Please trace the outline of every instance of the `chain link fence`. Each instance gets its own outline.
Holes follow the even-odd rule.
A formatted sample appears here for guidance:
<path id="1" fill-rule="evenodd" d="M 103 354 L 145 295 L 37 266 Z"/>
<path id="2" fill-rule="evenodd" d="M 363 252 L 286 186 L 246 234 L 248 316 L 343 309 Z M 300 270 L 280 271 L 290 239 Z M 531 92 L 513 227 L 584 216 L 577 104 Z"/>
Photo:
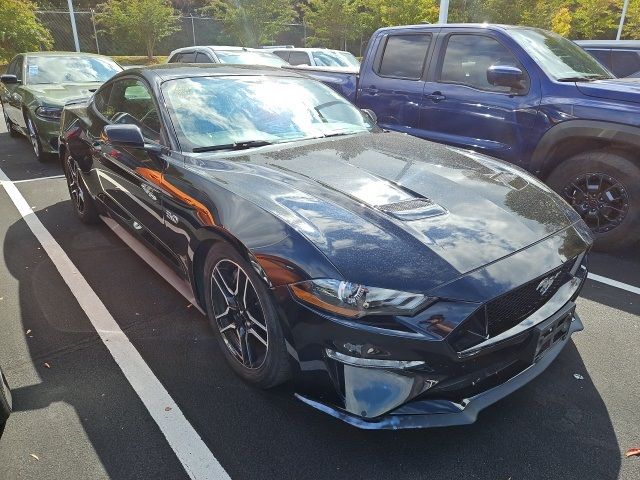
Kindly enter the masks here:
<path id="1" fill-rule="evenodd" d="M 180 29 L 159 42 L 154 53 L 158 55 L 167 55 L 173 50 L 177 48 L 195 45 L 234 45 L 234 40 L 225 34 L 221 22 L 211 17 L 193 16 L 181 16 L 180 21 Z M 80 11 L 74 13 L 80 49 L 84 52 L 98 53 L 106 55 L 126 55 L 131 56 L 146 55 L 145 45 L 134 45 L 112 37 L 100 30 L 95 20 L 95 13 L 91 11 Z M 54 40 L 53 49 L 64 51 L 75 51 L 75 45 L 71 26 L 70 13 L 66 11 L 47 11 L 36 11 L 37 17 L 45 27 L 49 29 Z M 269 44 L 278 45 L 292 45 L 300 47 L 305 46 L 307 34 L 305 24 L 287 24 L 282 32 L 273 39 Z"/>

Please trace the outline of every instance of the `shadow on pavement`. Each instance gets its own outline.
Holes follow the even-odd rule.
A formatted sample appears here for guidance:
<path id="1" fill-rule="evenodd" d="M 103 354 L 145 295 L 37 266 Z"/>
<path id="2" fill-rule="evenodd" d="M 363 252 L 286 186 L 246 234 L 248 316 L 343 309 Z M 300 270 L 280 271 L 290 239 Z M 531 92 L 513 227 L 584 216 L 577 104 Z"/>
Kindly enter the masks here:
<path id="1" fill-rule="evenodd" d="M 80 224 L 71 214 L 70 202 L 60 202 L 37 214 L 93 288 L 216 457 L 234 479 L 424 478 L 551 479 L 618 478 L 622 457 L 608 412 L 572 341 L 546 372 L 527 386 L 483 412 L 474 426 L 410 431 L 360 431 L 316 411 L 294 400 L 290 385 L 266 392 L 249 387 L 228 369 L 204 319 L 186 307 L 187 303 L 104 227 L 92 228 Z M 137 417 L 145 409 L 117 368 L 46 258 L 37 261 L 32 269 L 31 250 L 20 241 L 30 234 L 22 220 L 11 226 L 4 245 L 5 261 L 19 282 L 23 325 L 41 333 L 29 344 L 33 363 L 43 376 L 43 384 L 15 391 L 16 410 L 35 410 L 58 400 L 73 405 L 93 446 L 111 478 L 168 478 L 180 468 L 151 419 Z M 42 370 L 42 351 L 58 351 L 56 368 Z"/>

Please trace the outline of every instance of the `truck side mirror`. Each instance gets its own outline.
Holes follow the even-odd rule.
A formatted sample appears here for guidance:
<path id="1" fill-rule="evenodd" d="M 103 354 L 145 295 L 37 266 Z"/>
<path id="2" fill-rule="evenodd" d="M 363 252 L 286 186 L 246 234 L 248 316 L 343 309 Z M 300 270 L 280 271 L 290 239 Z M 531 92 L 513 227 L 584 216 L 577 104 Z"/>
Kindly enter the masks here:
<path id="1" fill-rule="evenodd" d="M 514 90 L 525 90 L 524 82 L 525 78 L 521 69 L 516 67 L 504 65 L 495 65 L 488 68 L 486 74 L 488 83 L 495 86 L 508 87 Z"/>

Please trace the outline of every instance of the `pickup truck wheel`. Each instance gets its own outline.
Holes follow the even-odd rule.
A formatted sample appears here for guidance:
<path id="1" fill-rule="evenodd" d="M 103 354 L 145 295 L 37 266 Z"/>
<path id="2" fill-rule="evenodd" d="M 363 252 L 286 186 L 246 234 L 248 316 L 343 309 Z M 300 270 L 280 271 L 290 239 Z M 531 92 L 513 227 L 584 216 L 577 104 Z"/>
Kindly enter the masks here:
<path id="1" fill-rule="evenodd" d="M 614 151 L 596 151 L 582 153 L 565 160 L 552 172 L 547 180 L 548 185 L 564 198 L 580 215 L 591 229 L 595 241 L 594 248 L 604 251 L 627 247 L 639 239 L 640 223 L 640 168 L 625 157 L 623 153 Z"/>

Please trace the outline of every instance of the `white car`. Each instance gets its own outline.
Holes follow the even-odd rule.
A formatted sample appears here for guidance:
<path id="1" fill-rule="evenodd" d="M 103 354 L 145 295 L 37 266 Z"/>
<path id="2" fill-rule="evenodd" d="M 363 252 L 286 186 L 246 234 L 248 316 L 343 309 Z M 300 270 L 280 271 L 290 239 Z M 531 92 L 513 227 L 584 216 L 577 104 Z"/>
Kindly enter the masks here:
<path id="1" fill-rule="evenodd" d="M 191 47 L 185 47 L 172 51 L 168 59 L 168 63 L 212 63 L 243 64 L 269 66 L 280 67 L 289 65 L 279 57 L 265 50 L 233 46 L 193 46 Z"/>
<path id="2" fill-rule="evenodd" d="M 346 51 L 334 50 L 322 48 L 301 48 L 279 47 L 265 48 L 264 51 L 271 52 L 290 64 L 296 66 L 326 67 L 337 68 L 352 70 L 358 70 L 360 66 L 358 59 L 352 54 Z"/>

